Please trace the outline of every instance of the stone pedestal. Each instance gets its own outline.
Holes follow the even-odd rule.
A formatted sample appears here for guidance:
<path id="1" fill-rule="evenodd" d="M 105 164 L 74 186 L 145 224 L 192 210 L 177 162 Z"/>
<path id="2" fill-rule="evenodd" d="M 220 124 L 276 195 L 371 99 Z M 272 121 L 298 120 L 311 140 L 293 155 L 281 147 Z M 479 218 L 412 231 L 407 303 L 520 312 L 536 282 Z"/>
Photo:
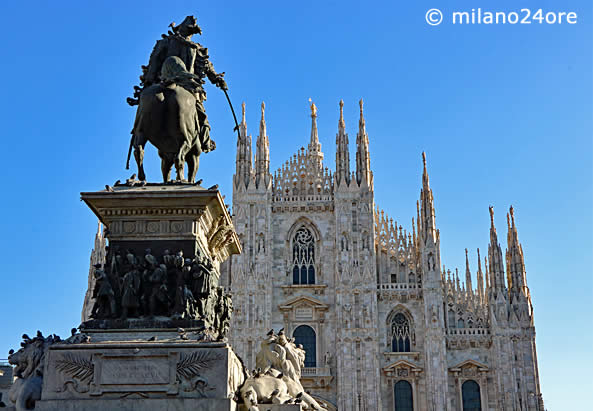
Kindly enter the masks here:
<path id="1" fill-rule="evenodd" d="M 92 310 L 96 300 L 90 298 L 83 309 L 83 330 L 103 329 L 212 328 L 214 320 L 212 316 L 186 310 L 185 287 L 195 294 L 195 275 L 206 272 L 213 290 L 218 286 L 220 264 L 232 254 L 240 253 L 240 245 L 229 214 L 217 189 L 207 189 L 191 184 L 149 184 L 142 185 L 117 185 L 111 189 L 97 192 L 82 192 L 81 197 L 106 227 L 106 236 L 109 246 L 105 265 L 102 269 L 113 291 L 113 303 L 109 302 L 110 312 L 106 315 L 93 315 Z M 136 268 L 136 280 L 129 278 L 130 282 L 136 281 L 141 284 L 132 296 L 137 302 L 137 306 L 125 311 L 123 307 L 125 296 L 125 275 Z M 150 277 L 159 265 L 165 267 L 162 274 L 165 291 L 159 294 L 158 308 L 153 312 L 148 312 L 154 292 L 154 283 Z M 194 266 L 186 272 L 176 263 L 175 258 L 181 258 L 181 265 L 188 258 Z M 210 296 L 207 303 L 216 305 L 215 296 Z M 146 260 L 148 248 L 150 257 L 154 259 L 154 264 Z M 96 288 L 96 282 L 92 277 L 89 282 L 92 288 Z M 199 301 L 201 295 L 191 295 Z M 130 264 L 129 255 L 136 262 Z"/>
<path id="2" fill-rule="evenodd" d="M 81 197 L 106 227 L 106 236 L 109 246 L 105 266 L 99 268 L 108 287 L 108 307 L 116 312 L 106 315 L 93 314 L 94 299 L 84 308 L 81 329 L 90 339 L 83 343 L 51 345 L 46 352 L 41 400 L 36 402 L 36 410 L 102 410 L 177 410 L 229 411 L 238 409 L 233 397 L 245 378 L 243 363 L 223 340 L 224 295 L 218 295 L 219 266 L 229 255 L 239 253 L 240 246 L 228 212 L 218 191 L 187 184 L 148 184 L 144 185 L 118 185 L 106 191 L 81 193 Z M 201 292 L 196 291 L 195 277 L 208 274 L 209 286 Z M 157 293 L 162 299 L 159 314 L 146 311 Z M 131 297 L 139 304 L 136 310 L 122 310 L 132 288 Z M 101 291 L 101 283 L 90 281 L 93 291 L 95 298 Z M 200 297 L 207 308 L 196 310 Z M 157 281 L 152 273 L 162 267 Z M 138 281 L 134 290 L 133 276 Z"/>
<path id="3" fill-rule="evenodd" d="M 172 251 L 182 250 L 186 258 L 193 258 L 199 251 L 212 258 L 217 272 L 221 263 L 231 255 L 240 253 L 240 244 L 234 230 L 229 243 L 223 244 L 219 238 L 211 238 L 217 229 L 232 228 L 232 221 L 218 189 L 205 189 L 197 185 L 183 184 L 149 184 L 142 186 L 115 185 L 111 191 L 81 192 L 81 198 L 97 216 L 107 228 L 107 237 L 111 249 L 131 250 L 142 256 L 146 248 L 151 248 L 154 255 L 162 255 L 165 249 Z"/>
<path id="4" fill-rule="evenodd" d="M 187 410 L 235 410 L 236 404 L 232 399 L 244 379 L 243 364 L 226 343 L 201 343 L 173 338 L 160 341 L 132 341 L 133 335 L 120 334 L 118 337 L 129 341 L 107 341 L 95 343 L 54 345 L 46 353 L 42 399 L 36 403 L 36 409 L 45 410 Z"/>

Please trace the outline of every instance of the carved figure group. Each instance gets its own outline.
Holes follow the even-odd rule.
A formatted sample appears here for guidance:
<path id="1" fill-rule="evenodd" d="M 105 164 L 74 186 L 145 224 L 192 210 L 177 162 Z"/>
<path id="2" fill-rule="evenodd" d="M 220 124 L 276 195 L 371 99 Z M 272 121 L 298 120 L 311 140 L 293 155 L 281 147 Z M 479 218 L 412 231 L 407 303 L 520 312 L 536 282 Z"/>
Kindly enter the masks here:
<path id="1" fill-rule="evenodd" d="M 246 380 L 240 390 L 240 399 L 249 411 L 259 411 L 258 404 L 285 404 L 296 403 L 301 404 L 303 410 L 326 410 L 315 399 L 305 392 L 300 382 L 301 371 L 304 365 L 305 351 L 301 345 L 297 346 L 293 339 L 289 339 L 281 329 L 276 335 L 272 329 L 260 345 L 260 350 L 256 357 L 256 370 Z"/>
<path id="2" fill-rule="evenodd" d="M 218 286 L 218 278 L 211 260 L 206 256 L 199 254 L 193 259 L 185 258 L 181 250 L 174 253 L 165 249 L 160 259 L 154 256 L 151 249 L 146 249 L 142 257 L 137 256 L 132 250 L 121 251 L 116 248 L 109 252 L 108 262 L 104 268 L 97 264 L 94 271 L 95 284 L 93 293 L 94 303 L 91 313 L 90 319 L 121 319 L 162 316 L 177 319 L 204 319 L 214 333 L 224 337 L 228 331 L 233 310 L 231 296 L 224 293 L 224 289 Z"/>

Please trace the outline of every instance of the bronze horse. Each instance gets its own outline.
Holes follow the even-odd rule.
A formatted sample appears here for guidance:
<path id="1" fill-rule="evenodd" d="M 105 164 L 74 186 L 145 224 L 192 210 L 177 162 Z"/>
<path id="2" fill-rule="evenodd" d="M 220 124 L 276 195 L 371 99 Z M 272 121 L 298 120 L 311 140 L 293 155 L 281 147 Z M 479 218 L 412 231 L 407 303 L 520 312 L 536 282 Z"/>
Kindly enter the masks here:
<path id="1" fill-rule="evenodd" d="M 146 178 L 143 167 L 144 151 L 145 144 L 149 141 L 157 148 L 161 161 L 161 170 L 165 184 L 171 180 L 171 168 L 175 164 L 176 172 L 176 181 L 188 181 L 193 183 L 199 166 L 199 157 L 201 153 L 215 150 L 215 143 L 209 139 L 203 143 L 200 139 L 200 119 L 197 107 L 199 94 L 195 92 L 200 83 L 200 79 L 187 71 L 182 60 L 174 56 L 166 59 L 161 72 L 161 82 L 147 87 L 140 93 L 139 102 L 132 134 L 132 142 L 134 149 L 134 154 L 138 167 L 138 178 L 144 182 Z M 188 168 L 188 179 L 184 180 L 184 166 L 187 161 Z"/>

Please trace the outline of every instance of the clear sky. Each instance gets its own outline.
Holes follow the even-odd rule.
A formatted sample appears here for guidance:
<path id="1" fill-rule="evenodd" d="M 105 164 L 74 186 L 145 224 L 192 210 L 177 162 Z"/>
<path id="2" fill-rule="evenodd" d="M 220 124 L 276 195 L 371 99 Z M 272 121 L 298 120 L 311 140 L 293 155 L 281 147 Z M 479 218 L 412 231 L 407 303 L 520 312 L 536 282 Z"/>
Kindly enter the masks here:
<path id="1" fill-rule="evenodd" d="M 421 184 L 421 151 L 426 150 L 441 237 L 442 262 L 449 268 L 464 268 L 464 248 L 469 248 L 475 285 L 476 247 L 486 253 L 489 224 L 488 206 L 493 204 L 500 241 L 505 248 L 507 207 L 513 204 L 526 262 L 528 283 L 533 298 L 542 389 L 548 410 L 586 410 L 585 399 L 591 397 L 593 286 L 592 277 L 593 38 L 591 1 L 549 0 L 496 1 L 488 0 L 389 2 L 314 1 L 302 0 L 293 2 L 145 1 L 2 2 L 0 8 L 2 97 L 0 103 L 3 180 L 0 220 L 0 359 L 19 344 L 21 334 L 40 330 L 65 336 L 79 322 L 97 219 L 79 199 L 79 192 L 97 190 L 133 173 L 123 169 L 135 111 L 125 103 L 153 46 L 172 20 L 180 23 L 187 14 L 195 14 L 205 34 L 198 40 L 208 48 L 216 69 L 225 72 L 236 111 L 245 100 L 249 133 L 257 137 L 260 101 L 265 101 L 272 167 L 276 169 L 310 138 L 309 97 L 317 103 L 319 134 L 328 167 L 334 168 L 339 99 L 344 99 L 345 119 L 353 153 L 358 117 L 358 100 L 364 97 L 377 204 L 409 230 Z M 209 85 L 207 108 L 218 150 L 202 157 L 199 175 L 207 186 L 218 183 L 230 203 L 236 139 L 231 113 L 221 91 Z M 577 25 L 452 25 L 451 12 L 477 9 L 512 12 L 524 8 L 578 13 Z M 160 181 L 159 160 L 152 147 L 146 154 L 148 179 Z M 440 26 L 429 26 L 424 17 L 429 8 L 441 8 L 446 18 Z"/>

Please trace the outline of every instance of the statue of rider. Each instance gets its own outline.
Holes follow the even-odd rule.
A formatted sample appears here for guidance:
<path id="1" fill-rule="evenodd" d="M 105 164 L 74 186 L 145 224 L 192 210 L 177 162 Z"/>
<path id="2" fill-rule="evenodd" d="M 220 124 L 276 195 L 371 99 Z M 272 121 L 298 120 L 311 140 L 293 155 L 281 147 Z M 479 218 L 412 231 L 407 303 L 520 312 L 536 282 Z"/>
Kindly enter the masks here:
<path id="1" fill-rule="evenodd" d="M 157 41 L 150 57 L 148 66 L 143 66 L 143 74 L 140 78 L 145 88 L 160 81 L 161 70 L 166 58 L 175 56 L 182 60 L 188 72 L 198 77 L 200 81 L 194 92 L 196 99 L 196 107 L 200 124 L 199 139 L 203 153 L 215 150 L 215 143 L 210 138 L 210 128 L 203 103 L 206 99 L 206 93 L 203 87 L 205 76 L 209 79 L 211 83 L 226 91 L 227 85 L 223 78 L 224 73 L 216 73 L 213 65 L 209 60 L 208 49 L 190 39 L 195 34 L 202 34 L 194 16 L 187 16 L 181 24 L 177 26 L 171 22 L 171 30 L 162 39 Z M 138 104 L 136 99 L 127 99 L 130 105 Z M 140 93 L 137 91 L 136 96 Z"/>

